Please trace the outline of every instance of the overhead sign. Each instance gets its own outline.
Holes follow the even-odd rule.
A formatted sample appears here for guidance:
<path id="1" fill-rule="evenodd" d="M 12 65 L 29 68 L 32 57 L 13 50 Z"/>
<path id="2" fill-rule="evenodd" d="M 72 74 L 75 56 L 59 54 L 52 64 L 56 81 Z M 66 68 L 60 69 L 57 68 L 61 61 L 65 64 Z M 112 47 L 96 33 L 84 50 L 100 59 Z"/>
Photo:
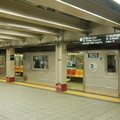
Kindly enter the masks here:
<path id="1" fill-rule="evenodd" d="M 10 60 L 14 60 L 14 55 L 10 55 Z"/>
<path id="2" fill-rule="evenodd" d="M 120 43 L 120 33 L 114 33 L 112 34 L 98 35 L 93 36 L 89 36 L 81 37 L 80 40 L 80 44 L 85 45 L 95 44 L 99 44 L 112 43 Z"/>

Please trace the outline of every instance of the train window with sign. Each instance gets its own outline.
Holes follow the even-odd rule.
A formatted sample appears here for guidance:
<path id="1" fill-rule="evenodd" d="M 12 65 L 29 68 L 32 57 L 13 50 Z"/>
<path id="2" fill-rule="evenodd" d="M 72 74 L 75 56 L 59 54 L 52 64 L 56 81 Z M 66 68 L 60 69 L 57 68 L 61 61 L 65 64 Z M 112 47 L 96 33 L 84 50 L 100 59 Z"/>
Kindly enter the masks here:
<path id="1" fill-rule="evenodd" d="M 107 71 L 111 73 L 115 73 L 116 71 L 116 55 L 108 55 L 107 58 Z"/>
<path id="2" fill-rule="evenodd" d="M 48 69 L 48 56 L 44 55 L 40 55 L 38 56 L 33 56 L 33 68 L 38 69 Z"/>

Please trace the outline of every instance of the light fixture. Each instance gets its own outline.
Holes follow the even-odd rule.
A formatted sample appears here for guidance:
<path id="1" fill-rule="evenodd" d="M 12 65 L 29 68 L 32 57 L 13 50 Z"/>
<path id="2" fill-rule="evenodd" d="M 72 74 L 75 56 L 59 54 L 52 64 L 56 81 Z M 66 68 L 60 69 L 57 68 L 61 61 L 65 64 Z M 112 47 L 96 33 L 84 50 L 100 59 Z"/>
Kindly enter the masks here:
<path id="1" fill-rule="evenodd" d="M 88 14 L 96 17 L 109 22 L 113 23 L 115 25 L 120 25 L 120 24 L 116 22 L 109 19 L 108 19 L 96 14 L 86 10 L 78 7 L 70 4 L 61 0 L 55 0 L 58 2 L 67 6 L 72 7 L 70 8 L 75 8 L 76 9 L 84 12 L 84 14 Z M 120 4 L 120 0 L 114 0 L 117 2 L 118 1 Z M 96 18 L 95 17 L 95 19 L 96 19 Z"/>
<path id="2" fill-rule="evenodd" d="M 113 0 L 116 2 L 119 4 L 120 4 L 120 0 Z"/>
<path id="3" fill-rule="evenodd" d="M 47 24 L 51 24 L 55 26 L 59 26 L 61 30 L 61 26 L 62 27 L 69 29 L 80 31 L 86 31 L 86 30 L 75 27 L 67 25 L 60 23 L 50 21 L 38 18 L 34 17 L 27 16 L 20 14 L 19 14 L 12 12 L 1 9 L 0 8 L 0 13 L 6 13 L 6 14 L 15 16 L 28 19 L 33 20 L 37 20 L 35 21 L 42 22 Z M 43 32 L 45 32 L 44 30 Z M 20 25 L 19 26 L 20 28 Z M 47 31 L 46 30 L 46 32 L 47 32 Z M 53 34 L 54 34 L 54 33 L 53 32 Z"/>

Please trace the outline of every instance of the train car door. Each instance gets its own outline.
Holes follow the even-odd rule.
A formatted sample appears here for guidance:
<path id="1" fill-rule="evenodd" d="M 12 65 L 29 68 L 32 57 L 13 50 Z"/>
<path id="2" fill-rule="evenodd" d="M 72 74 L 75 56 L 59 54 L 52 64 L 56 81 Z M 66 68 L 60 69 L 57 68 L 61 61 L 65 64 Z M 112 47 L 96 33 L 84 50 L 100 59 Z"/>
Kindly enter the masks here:
<path id="1" fill-rule="evenodd" d="M 80 52 L 68 53 L 67 56 L 67 67 L 66 71 L 67 75 L 67 88 L 70 89 L 75 90 L 84 91 L 84 87 L 83 76 L 83 65 L 84 59 L 83 61 L 84 52 L 82 51 L 78 51 Z"/>
<path id="2" fill-rule="evenodd" d="M 15 75 L 15 80 L 18 81 L 23 81 L 23 54 L 16 54 L 14 55 L 15 57 L 15 63 L 14 67 Z"/>
<path id="3" fill-rule="evenodd" d="M 85 52 L 84 65 L 84 75 L 85 87 L 85 91 L 88 92 L 92 93 L 105 95 L 117 97 L 119 96 L 118 85 L 118 50 L 90 50 L 92 51 L 87 51 Z"/>

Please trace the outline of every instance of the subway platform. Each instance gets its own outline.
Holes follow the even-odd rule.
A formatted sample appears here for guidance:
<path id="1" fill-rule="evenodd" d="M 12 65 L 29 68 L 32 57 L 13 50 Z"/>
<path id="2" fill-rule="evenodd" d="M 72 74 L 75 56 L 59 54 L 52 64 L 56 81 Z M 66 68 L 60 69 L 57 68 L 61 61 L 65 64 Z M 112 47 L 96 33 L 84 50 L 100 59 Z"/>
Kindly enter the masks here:
<path id="1" fill-rule="evenodd" d="M 5 80 L 0 80 L 0 120 L 120 120 L 120 99 L 118 98 L 113 98 L 105 96 L 93 95 L 91 94 L 68 90 L 67 92 L 56 92 L 54 88 L 43 86 L 19 82 L 10 83 L 6 83 Z"/>

